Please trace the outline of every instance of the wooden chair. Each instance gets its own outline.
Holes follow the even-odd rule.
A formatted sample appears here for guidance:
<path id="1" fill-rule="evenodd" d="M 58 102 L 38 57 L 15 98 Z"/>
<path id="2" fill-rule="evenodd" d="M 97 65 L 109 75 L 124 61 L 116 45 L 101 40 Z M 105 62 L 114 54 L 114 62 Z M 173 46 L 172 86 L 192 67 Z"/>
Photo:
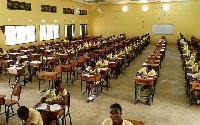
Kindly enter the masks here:
<path id="1" fill-rule="evenodd" d="M 12 89 L 12 93 L 10 99 L 5 99 L 5 106 L 6 120 L 6 121 L 8 125 L 8 121 L 10 117 L 14 116 L 15 114 L 13 110 L 13 107 L 15 104 L 19 105 L 17 106 L 20 107 L 19 103 L 21 91 L 21 84 L 20 86 L 19 82 L 17 82 L 13 85 Z M 17 96 L 17 100 L 15 100 L 13 99 L 15 95 L 16 98 Z M 12 112 L 10 112 L 10 108 L 11 110 Z M 11 113 L 11 116 L 10 115 Z"/>
<path id="2" fill-rule="evenodd" d="M 79 56 L 78 59 L 78 67 L 81 68 L 82 72 L 85 68 L 84 64 L 85 62 L 85 57 L 83 56 Z"/>
<path id="3" fill-rule="evenodd" d="M 78 69 L 77 71 L 78 67 L 78 60 L 72 60 L 71 62 L 70 60 L 70 65 L 72 65 L 72 70 L 71 71 L 74 78 L 75 78 L 76 73 L 77 75 L 77 80 L 78 78 Z M 74 80 L 75 79 L 72 79 L 72 84 Z"/>
<path id="4" fill-rule="evenodd" d="M 61 65 L 57 65 L 55 68 L 55 72 L 57 73 L 57 79 L 61 80 L 62 82 L 62 66 Z M 58 75 L 59 75 L 59 76 L 58 77 Z"/>
<path id="5" fill-rule="evenodd" d="M 65 124 L 66 125 L 66 120 L 66 116 L 69 116 L 70 125 L 72 125 L 71 117 L 70 112 L 70 95 L 67 91 L 67 104 L 65 106 L 67 106 L 67 108 L 65 107 L 65 110 L 62 115 L 59 116 L 56 120 L 56 125 L 59 125 L 59 120 L 62 120 L 62 125 L 64 125 Z"/>

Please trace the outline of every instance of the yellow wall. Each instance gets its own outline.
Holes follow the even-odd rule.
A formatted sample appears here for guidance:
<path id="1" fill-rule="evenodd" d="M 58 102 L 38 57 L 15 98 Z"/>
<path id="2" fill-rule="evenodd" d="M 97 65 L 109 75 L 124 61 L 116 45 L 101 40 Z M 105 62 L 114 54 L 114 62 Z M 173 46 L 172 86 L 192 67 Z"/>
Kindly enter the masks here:
<path id="1" fill-rule="evenodd" d="M 144 4 L 149 6 L 149 10 L 144 13 L 141 9 L 143 4 L 124 4 L 128 6 L 128 11 L 124 13 L 121 9 L 123 5 L 115 5 L 101 4 L 102 16 L 101 18 L 98 9 L 99 5 L 91 5 L 79 3 L 80 9 L 89 11 L 87 16 L 71 15 L 63 14 L 63 7 L 68 8 L 66 7 L 73 8 L 77 3 L 67 0 L 19 0 L 22 2 L 30 2 L 32 5 L 32 11 L 14 10 L 7 10 L 7 0 L 0 0 L 1 3 L 0 6 L 1 13 L 0 14 L 1 19 L 0 22 L 0 26 L 5 25 L 36 25 L 36 36 L 37 42 L 33 43 L 13 46 L 5 46 L 5 36 L 0 29 L 0 47 L 1 47 L 7 50 L 10 48 L 18 48 L 23 45 L 24 46 L 28 46 L 32 44 L 37 44 L 41 43 L 40 39 L 39 30 L 39 25 L 50 24 L 56 24 L 60 25 L 60 39 L 55 41 L 59 41 L 64 38 L 64 24 L 75 24 L 75 37 L 79 37 L 79 28 L 80 24 L 88 24 L 89 32 L 88 36 L 95 35 L 93 36 L 102 35 L 105 37 L 112 35 L 118 35 L 121 33 L 126 33 L 128 38 L 137 35 L 142 35 L 146 33 L 150 33 L 151 37 L 151 42 L 156 42 L 160 39 L 161 35 L 151 35 L 151 28 L 152 24 L 174 24 L 174 30 L 173 35 L 165 35 L 167 38 L 169 43 L 176 43 L 176 40 L 180 32 L 183 33 L 186 38 L 190 39 L 191 36 L 195 36 L 199 39 L 200 29 L 200 14 L 199 16 L 200 8 L 200 1 L 178 2 L 166 3 L 170 6 L 170 10 L 166 12 L 165 16 L 158 20 L 158 3 L 150 3 Z M 57 6 L 57 13 L 41 12 L 40 5 L 46 5 Z M 44 23 L 40 22 L 44 19 L 47 21 Z M 115 11 L 117 11 L 117 17 L 115 17 Z M 53 21 L 55 20 L 59 21 L 56 23 Z M 9 23 L 8 19 L 12 19 Z M 30 23 L 29 20 L 33 20 Z M 88 20 L 88 22 L 85 21 Z"/>
<path id="2" fill-rule="evenodd" d="M 63 14 L 63 8 L 74 8 L 76 4 L 76 2 L 74 2 L 66 0 L 16 0 L 18 1 L 31 3 L 32 11 L 16 10 L 8 10 L 7 7 L 7 0 L 0 0 L 1 4 L 0 5 L 0 11 L 1 11 L 0 15 L 1 19 L 0 22 L 0 26 L 5 25 L 35 25 L 36 27 L 36 36 L 37 42 L 28 44 L 25 44 L 13 46 L 6 46 L 5 40 L 5 36 L 0 29 L 0 47 L 7 50 L 10 48 L 18 48 L 23 45 L 24 46 L 28 46 L 32 44 L 39 44 L 40 42 L 39 25 L 60 25 L 60 39 L 58 40 L 54 40 L 57 41 L 61 41 L 59 40 L 64 38 L 64 25 L 67 24 L 75 24 L 75 29 L 76 27 L 75 33 L 75 37 L 79 37 L 80 31 L 80 24 L 87 24 L 89 23 L 85 20 L 89 20 L 89 16 L 81 15 L 82 16 L 78 15 L 75 13 L 75 15 Z M 57 13 L 43 12 L 41 12 L 41 5 L 46 5 L 57 6 Z M 79 3 L 80 9 L 83 10 L 87 10 L 89 15 L 89 5 Z M 43 23 L 41 20 L 45 20 L 47 21 Z M 8 19 L 12 19 L 9 23 Z M 29 20 L 33 20 L 30 23 Z M 57 20 L 56 24 L 55 20 Z"/>
<path id="3" fill-rule="evenodd" d="M 163 35 L 153 35 L 151 29 L 152 24 L 173 24 L 174 28 L 173 33 L 173 35 L 165 35 L 167 38 L 169 43 L 176 43 L 176 40 L 179 35 L 180 32 L 183 33 L 186 38 L 190 39 L 190 37 L 194 35 L 194 36 L 199 37 L 200 33 L 200 14 L 199 16 L 200 9 L 199 4 L 200 6 L 200 1 L 195 1 L 191 2 L 176 2 L 166 3 L 170 6 L 170 10 L 166 12 L 164 16 L 159 20 L 158 17 L 158 3 L 136 4 L 123 4 L 128 7 L 128 11 L 126 12 L 122 12 L 122 9 L 123 5 L 105 5 L 101 4 L 102 16 L 101 18 L 98 9 L 99 5 L 92 5 L 90 9 L 90 26 L 92 35 L 101 35 L 105 36 L 114 35 L 112 34 L 118 35 L 121 33 L 126 33 L 128 37 L 134 36 L 137 35 L 142 35 L 146 33 L 150 33 L 151 37 L 151 42 L 157 43 L 160 38 Z M 142 8 L 143 5 L 148 5 L 149 8 L 148 11 L 143 12 L 141 8 Z M 117 12 L 117 18 L 115 18 L 115 9 Z"/>

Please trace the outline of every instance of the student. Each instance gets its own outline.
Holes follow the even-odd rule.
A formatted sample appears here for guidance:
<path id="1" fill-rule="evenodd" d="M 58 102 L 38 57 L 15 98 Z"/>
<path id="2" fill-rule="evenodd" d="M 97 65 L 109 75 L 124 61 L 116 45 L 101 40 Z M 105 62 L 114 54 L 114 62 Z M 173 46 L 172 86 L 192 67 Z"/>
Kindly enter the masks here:
<path id="1" fill-rule="evenodd" d="M 147 77 L 151 77 L 156 76 L 155 70 L 153 70 L 151 65 L 146 66 L 148 67 L 144 67 L 138 71 L 137 75 L 140 75 L 142 77 L 146 76 Z M 140 102 L 140 90 L 145 86 L 141 84 L 142 85 L 137 85 L 135 89 L 136 89 L 136 99 L 135 104 L 141 103 Z M 154 86 L 152 85 L 148 85 L 149 91 L 148 100 L 146 102 L 147 105 L 151 106 L 151 102 L 150 101 L 152 97 L 154 90 Z"/>
<path id="2" fill-rule="evenodd" d="M 116 103 L 114 105 L 113 103 L 110 107 L 110 118 L 105 119 L 102 124 L 103 125 L 134 125 L 132 123 L 126 120 L 121 117 L 122 115 L 122 109 L 120 105 Z"/>
<path id="3" fill-rule="evenodd" d="M 95 81 L 97 82 L 87 82 L 86 85 L 87 90 L 89 90 L 89 98 L 88 96 L 87 101 L 88 103 L 93 102 L 94 98 L 94 94 L 95 86 L 97 83 L 98 85 L 100 81 Z M 99 75 L 100 71 L 101 70 L 97 67 L 95 67 L 95 63 L 93 62 L 92 61 L 91 65 L 86 68 L 85 71 L 86 72 L 90 74 L 92 74 Z"/>
<path id="4" fill-rule="evenodd" d="M 9 57 L 7 52 L 1 48 L 0 49 L 0 56 L 2 56 L 8 58 Z"/>
<path id="5" fill-rule="evenodd" d="M 17 114 L 20 119 L 22 122 L 21 124 L 24 125 L 43 125 L 43 121 L 39 112 L 32 108 L 28 109 L 27 107 L 23 106 L 22 106 L 17 110 Z"/>
<path id="6" fill-rule="evenodd" d="M 106 60 L 102 57 L 101 58 L 96 64 L 97 66 L 102 67 L 108 67 L 108 61 Z"/>
<path id="7" fill-rule="evenodd" d="M 47 91 L 47 93 L 43 96 L 38 104 L 36 104 L 36 107 L 40 105 L 41 105 L 41 103 L 53 104 L 66 105 L 67 105 L 68 102 L 67 101 L 68 92 L 67 92 L 65 88 L 64 90 L 64 85 L 60 80 L 56 80 L 54 85 L 55 87 L 55 89 L 51 89 Z M 47 123 L 49 124 L 47 125 L 55 125 L 56 121 L 57 120 L 54 120 L 48 119 Z M 65 106 L 65 110 L 67 111 L 67 106 Z M 48 99 L 50 99 L 50 101 L 45 101 Z"/>

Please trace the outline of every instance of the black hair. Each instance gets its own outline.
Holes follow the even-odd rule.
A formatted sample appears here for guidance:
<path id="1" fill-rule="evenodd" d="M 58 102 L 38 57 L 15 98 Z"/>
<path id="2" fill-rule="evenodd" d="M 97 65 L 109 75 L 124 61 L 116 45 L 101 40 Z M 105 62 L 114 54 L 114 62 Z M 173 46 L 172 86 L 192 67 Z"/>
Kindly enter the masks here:
<path id="1" fill-rule="evenodd" d="M 152 70 L 152 66 L 151 65 L 147 65 L 147 68 L 150 70 Z"/>
<path id="2" fill-rule="evenodd" d="M 115 103 L 111 105 L 110 108 L 111 109 L 112 108 L 116 108 L 120 110 L 121 113 L 122 111 L 122 109 L 120 105 L 121 104 Z"/>
<path id="3" fill-rule="evenodd" d="M 20 118 L 24 116 L 29 115 L 29 109 L 27 107 L 23 106 L 22 106 L 18 108 L 17 113 L 18 117 Z"/>
<path id="4" fill-rule="evenodd" d="M 59 87 L 59 86 L 61 82 L 61 80 L 56 80 L 54 84 L 55 88 Z"/>
<path id="5" fill-rule="evenodd" d="M 90 66 L 93 67 L 95 67 L 96 63 L 95 62 L 91 62 Z"/>

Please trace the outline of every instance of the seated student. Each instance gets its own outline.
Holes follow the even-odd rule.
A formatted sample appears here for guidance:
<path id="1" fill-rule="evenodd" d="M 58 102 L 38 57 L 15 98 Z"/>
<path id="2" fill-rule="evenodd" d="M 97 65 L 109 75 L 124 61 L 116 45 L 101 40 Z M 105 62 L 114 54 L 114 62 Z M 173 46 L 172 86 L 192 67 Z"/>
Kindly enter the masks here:
<path id="1" fill-rule="evenodd" d="M 148 76 L 146 77 L 151 77 L 156 76 L 155 70 L 153 70 L 151 65 L 146 66 L 148 67 L 144 67 L 138 71 L 138 73 L 141 77 Z M 144 85 L 140 84 L 142 85 L 137 85 L 135 89 L 136 89 L 136 100 L 135 104 L 141 103 L 140 102 L 140 93 L 141 87 L 142 89 Z M 148 85 L 149 91 L 148 100 L 146 102 L 147 105 L 151 106 L 151 102 L 150 101 L 152 97 L 154 90 L 154 86 L 150 85 Z"/>
<path id="2" fill-rule="evenodd" d="M 101 58 L 96 64 L 97 66 L 102 67 L 108 67 L 108 61 L 106 60 L 102 57 Z"/>
<path id="3" fill-rule="evenodd" d="M 87 90 L 90 90 L 89 97 L 88 96 L 87 101 L 88 103 L 93 101 L 94 100 L 94 96 L 95 84 L 99 84 L 100 81 L 96 81 L 96 83 L 92 82 L 87 82 L 86 85 Z M 93 61 L 90 66 L 88 66 L 85 70 L 85 72 L 89 72 L 87 73 L 98 75 L 100 73 L 100 69 L 97 67 L 95 67 L 95 63 Z"/>
<path id="4" fill-rule="evenodd" d="M 47 93 L 43 96 L 38 104 L 36 104 L 36 107 L 40 105 L 41 105 L 41 103 L 53 104 L 66 105 L 67 105 L 68 102 L 67 101 L 67 97 L 68 93 L 64 87 L 64 85 L 60 80 L 56 80 L 54 85 L 55 87 L 55 89 L 51 89 L 47 91 Z M 47 121 L 48 125 L 55 125 L 56 120 L 47 119 L 49 120 Z M 67 110 L 67 106 L 65 108 L 66 112 Z M 50 101 L 47 101 L 45 100 L 50 99 Z"/>
<path id="5" fill-rule="evenodd" d="M 24 106 L 22 106 L 17 110 L 17 114 L 21 121 L 22 121 L 21 125 L 43 125 L 43 121 L 39 112 L 36 110 L 32 108 L 28 108 Z"/>
<path id="6" fill-rule="evenodd" d="M 121 117 L 122 113 L 122 109 L 120 105 L 116 103 L 114 105 L 113 103 L 110 107 L 110 118 L 105 119 L 102 124 L 103 125 L 134 125 L 132 123 L 126 120 Z"/>
<path id="7" fill-rule="evenodd" d="M 8 58 L 9 57 L 7 52 L 1 48 L 0 49 L 0 56 L 7 57 Z"/>

